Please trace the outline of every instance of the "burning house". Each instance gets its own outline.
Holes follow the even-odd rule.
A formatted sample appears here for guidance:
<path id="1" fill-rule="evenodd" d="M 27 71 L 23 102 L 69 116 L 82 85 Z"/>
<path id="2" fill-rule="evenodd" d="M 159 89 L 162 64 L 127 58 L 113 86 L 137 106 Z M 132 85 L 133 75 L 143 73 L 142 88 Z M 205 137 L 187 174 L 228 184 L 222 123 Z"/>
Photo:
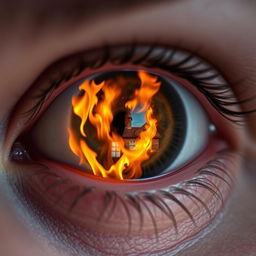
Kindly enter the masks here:
<path id="1" fill-rule="evenodd" d="M 132 114 L 129 112 L 127 112 L 125 116 L 125 125 L 122 136 L 125 142 L 125 147 L 128 149 L 132 150 L 134 149 L 136 144 L 136 140 L 139 136 L 142 131 L 145 130 L 145 124 L 139 127 L 132 126 Z M 115 158 L 119 158 L 121 155 L 120 149 L 118 143 L 116 142 L 112 142 L 112 157 Z M 157 133 L 153 139 L 152 144 L 152 150 L 156 151 L 159 147 L 160 134 L 157 131 Z"/>

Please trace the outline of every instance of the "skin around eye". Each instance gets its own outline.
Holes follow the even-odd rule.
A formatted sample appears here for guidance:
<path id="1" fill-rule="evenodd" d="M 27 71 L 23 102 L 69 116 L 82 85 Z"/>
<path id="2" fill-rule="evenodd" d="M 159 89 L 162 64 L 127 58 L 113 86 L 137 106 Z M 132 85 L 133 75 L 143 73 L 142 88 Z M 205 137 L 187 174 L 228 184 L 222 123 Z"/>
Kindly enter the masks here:
<path id="1" fill-rule="evenodd" d="M 107 18 L 96 15 L 96 21 L 101 17 L 102 21 L 96 24 L 90 20 L 76 26 L 67 24 L 67 18 L 59 18 L 59 25 L 49 22 L 49 26 L 37 27 L 38 22 L 15 15 L 11 15 L 14 19 L 10 19 L 9 12 L 4 10 L 6 21 L 1 22 L 2 37 L 6 39 L 1 41 L 1 77 L 2 81 L 1 92 L 1 121 L 5 118 L 10 110 L 42 69 L 57 58 L 72 52 L 87 48 L 93 47 L 103 40 L 115 43 L 138 37 L 145 41 L 160 38 L 161 42 L 173 44 L 180 40 L 186 49 L 193 50 L 199 46 L 203 46 L 199 54 L 215 64 L 225 75 L 229 81 L 244 80 L 241 84 L 234 89 L 238 98 L 243 99 L 254 95 L 255 73 L 255 33 L 253 33 L 255 26 L 255 4 L 251 1 L 236 0 L 224 1 L 201 0 L 197 1 L 171 1 L 158 8 L 135 10 L 127 15 L 115 13 Z M 248 140 L 244 146 L 248 147 L 246 151 L 246 163 L 241 181 L 249 180 L 249 182 L 244 182 L 244 186 L 238 186 L 239 196 L 232 200 L 232 208 L 226 215 L 225 219 L 218 228 L 217 232 L 213 232 L 194 246 L 182 251 L 181 255 L 199 255 L 203 253 L 207 255 L 249 255 L 255 252 L 255 222 L 254 213 L 255 177 L 247 174 L 254 173 L 255 145 L 255 118 L 251 118 L 247 124 L 251 131 L 253 137 Z M 35 244 L 32 239 L 20 247 L 14 244 L 18 223 L 12 220 L 14 229 L 7 228 L 8 232 L 1 228 L 1 232 L 3 239 L 1 245 L 1 252 L 6 251 L 2 247 L 7 244 L 7 255 L 13 247 L 19 251 L 11 251 L 10 255 L 19 255 L 24 248 L 26 255 L 40 255 L 31 251 L 31 246 Z M 243 144 L 245 140 L 238 134 L 232 139 L 237 143 Z M 69 255 L 81 255 L 74 249 Z M 34 228 L 35 236 L 39 233 L 35 222 Z M 26 234 L 22 232 L 17 240 L 20 241 Z M 64 245 L 62 241 L 57 244 L 58 249 Z M 32 226 L 31 222 L 27 222 L 27 230 Z M 248 109 L 245 103 L 241 103 L 243 109 Z M 5 211 L 5 207 L 2 203 L 1 214 Z M 1 218 L 4 223 L 8 222 L 8 218 Z M 4 242 L 5 237 L 7 242 L 12 241 L 11 246 Z M 7 239 L 9 232 L 13 232 L 8 241 Z M 232 127 L 227 126 L 227 131 L 232 131 Z M 49 16 L 56 17 L 47 12 L 47 21 Z M 9 154 L 8 150 L 3 150 L 3 154 Z M 68 242 L 64 250 L 70 249 Z M 49 254 L 45 252 L 41 254 L 56 255 L 53 252 Z M 51 234 L 59 232 L 51 229 Z M 34 8 L 31 13 L 36 13 Z M 29 17 L 35 16 L 28 13 Z M 1 124 L 5 127 L 5 121 Z M 248 127 L 242 127 L 242 131 Z M 8 197 L 8 192 L 4 195 Z M 18 212 L 16 206 L 14 210 Z M 48 236 L 51 241 L 52 236 Z M 6 216 L 10 215 L 9 211 Z"/>
<path id="2" fill-rule="evenodd" d="M 64 236 L 60 238 L 67 244 L 71 242 L 65 239 L 66 234 L 71 236 L 73 242 L 78 230 L 82 230 L 79 236 L 85 248 L 78 248 L 99 255 L 103 254 L 120 255 L 121 251 L 128 255 L 133 250 L 147 256 L 149 252 L 155 251 L 155 253 L 173 249 L 197 234 L 208 226 L 222 209 L 230 193 L 239 168 L 239 158 L 235 153 L 234 146 L 229 143 L 229 139 L 225 137 L 225 125 L 215 124 L 219 131 L 211 139 L 208 146 L 201 155 L 176 172 L 147 181 L 138 182 L 134 181 L 127 182 L 111 181 L 111 179 L 102 179 L 80 172 L 64 165 L 57 165 L 52 162 L 37 163 L 22 144 L 14 143 L 12 148 L 11 157 L 17 162 L 11 164 L 14 175 L 13 185 L 18 194 L 26 195 L 26 202 L 47 217 L 47 225 L 54 229 L 61 229 Z M 225 124 L 225 119 L 208 103 L 209 113 Z M 116 246 L 107 247 L 103 244 L 109 244 L 109 239 L 116 242 Z M 139 239 L 141 243 L 137 247 L 133 247 Z M 131 241 L 131 246 L 126 247 L 127 241 Z M 24 113 L 24 104 L 21 109 L 19 113 Z M 98 239 L 97 247 L 93 246 Z M 226 119 L 226 125 L 231 125 Z M 145 248 L 140 247 L 145 244 Z"/>

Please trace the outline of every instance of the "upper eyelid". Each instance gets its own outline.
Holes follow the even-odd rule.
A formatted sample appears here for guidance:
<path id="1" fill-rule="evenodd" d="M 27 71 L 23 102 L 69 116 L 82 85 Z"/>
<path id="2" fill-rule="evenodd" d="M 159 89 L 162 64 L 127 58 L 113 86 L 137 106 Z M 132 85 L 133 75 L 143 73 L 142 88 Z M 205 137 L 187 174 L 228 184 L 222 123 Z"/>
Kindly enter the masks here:
<path id="1" fill-rule="evenodd" d="M 33 66 L 37 67 L 36 73 L 32 74 L 32 78 L 28 76 L 28 83 L 19 87 L 24 89 L 20 91 L 20 95 L 27 89 L 29 84 L 31 84 L 36 77 L 33 75 L 38 75 L 42 70 L 57 59 L 62 58 L 63 56 L 71 54 L 76 51 L 81 51 L 84 49 L 89 49 L 93 47 L 98 47 L 102 45 L 102 42 L 110 42 L 111 44 L 115 44 L 119 42 L 124 43 L 132 38 L 141 38 L 140 34 L 143 30 L 143 41 L 148 42 L 152 41 L 152 33 L 148 29 L 148 23 L 140 23 L 140 19 L 138 25 L 134 26 L 134 14 L 136 20 L 140 17 L 143 12 L 140 10 L 128 15 L 124 15 L 124 19 L 118 15 L 116 17 L 112 17 L 103 21 L 97 18 L 99 24 L 92 20 L 88 27 L 81 19 L 77 27 L 79 28 L 74 30 L 72 26 L 67 26 L 63 22 L 64 27 L 53 23 L 51 29 L 48 25 L 43 29 L 47 30 L 47 34 L 43 33 L 40 39 L 40 34 L 39 32 L 38 43 L 35 48 L 31 47 L 31 43 L 35 34 L 31 34 L 32 38 L 29 38 L 31 41 L 29 45 L 29 49 L 27 53 L 30 57 L 32 61 L 34 60 Z M 223 29 L 221 28 L 216 31 L 216 27 L 214 22 L 211 22 L 207 28 L 208 30 L 202 32 L 195 29 L 195 33 L 198 37 L 191 36 L 187 31 L 182 31 L 187 29 L 187 25 L 182 23 L 177 32 L 175 24 L 182 22 L 179 18 L 180 11 L 183 11 L 183 7 L 179 3 L 172 5 L 160 5 L 153 13 L 149 12 L 146 16 L 147 19 L 161 11 L 164 17 L 159 20 L 163 25 L 163 29 L 168 25 L 168 32 L 170 28 L 173 32 L 170 38 L 168 33 L 163 34 L 161 29 L 157 30 L 155 35 L 153 36 L 159 38 L 160 42 L 166 43 L 174 46 L 177 41 L 181 43 L 182 47 L 187 50 L 192 50 L 203 42 L 203 48 L 199 55 L 201 57 L 206 59 L 209 63 L 213 63 L 215 67 L 218 66 L 221 71 L 227 71 L 225 74 L 229 81 L 238 80 L 246 73 L 244 69 L 239 69 L 240 65 L 231 59 L 230 60 L 229 70 L 226 70 L 226 57 L 230 57 L 228 49 L 219 53 L 218 50 L 222 48 L 211 39 L 218 38 L 222 34 L 219 34 Z M 194 6 L 197 8 L 192 8 L 191 16 L 196 13 L 195 19 L 192 19 L 192 24 L 196 25 L 207 13 L 201 17 L 200 12 L 201 6 Z M 122 28 L 123 20 L 127 26 L 127 32 L 125 29 L 125 33 L 121 38 L 121 42 L 115 35 L 121 26 Z M 165 16 L 169 10 L 174 14 L 170 16 L 170 21 L 176 18 L 176 8 L 177 10 L 177 23 L 163 23 Z M 44 53 L 44 57 L 38 61 L 38 50 Z M 48 43 L 49 44 L 45 44 L 45 39 L 40 45 L 40 41 L 46 34 Z M 81 27 L 87 31 L 87 33 L 81 33 Z M 116 21 L 112 24 L 115 19 L 120 19 L 120 23 Z M 212 31 L 211 28 L 213 28 L 214 33 L 211 32 L 207 34 L 207 31 Z M 209 41 L 203 40 L 209 36 Z M 230 73 L 235 70 L 235 76 Z M 185 0 L 184 8 L 188 4 Z M 209 19 L 213 18 L 209 12 Z M 93 37 L 87 37 L 88 34 L 93 35 Z M 225 13 L 229 8 L 224 8 Z M 199 36 L 204 34 L 204 39 Z M 33 59 L 33 55 L 37 57 L 37 59 Z M 237 92 L 237 98 L 241 97 Z M 14 106 L 15 102 L 14 100 L 13 102 L 11 106 Z M 249 108 L 243 106 L 245 110 Z M 217 41 L 222 43 L 222 40 Z M 224 29 L 227 26 L 223 26 Z M 106 28 L 103 31 L 102 28 Z M 107 28 L 111 28 L 111 30 L 107 29 Z M 182 33 L 180 34 L 179 29 Z M 211 36 L 213 34 L 213 38 Z"/>
<path id="2" fill-rule="evenodd" d="M 256 110 L 242 111 L 230 108 L 230 106 L 236 106 L 249 99 L 247 99 L 238 101 L 234 96 L 232 89 L 232 85 L 223 81 L 214 84 L 214 79 L 221 76 L 217 70 L 197 57 L 195 53 L 185 53 L 181 59 L 171 63 L 177 53 L 179 53 L 178 47 L 171 48 L 162 46 L 155 44 L 147 45 L 147 49 L 143 54 L 138 57 L 134 56 L 138 46 L 146 47 L 143 44 L 139 46 L 134 42 L 124 46 L 110 46 L 106 45 L 99 49 L 91 52 L 96 52 L 97 59 L 88 62 L 82 54 L 76 55 L 67 59 L 66 62 L 70 59 L 74 61 L 74 59 L 76 64 L 66 71 L 58 70 L 59 75 L 49 81 L 50 85 L 43 91 L 38 94 L 38 101 L 31 109 L 26 112 L 32 118 L 41 108 L 48 96 L 58 88 L 62 83 L 70 80 L 74 75 L 79 75 L 84 69 L 88 68 L 95 69 L 105 65 L 108 62 L 117 66 L 126 63 L 145 65 L 147 67 L 157 67 L 184 79 L 189 82 L 205 95 L 212 105 L 225 117 L 230 120 L 240 124 L 244 121 L 242 117 L 247 114 L 255 111 Z M 113 53 L 116 49 L 122 52 L 120 53 L 118 58 L 114 55 L 113 59 Z M 208 72 L 212 72 L 211 73 L 207 75 Z"/>

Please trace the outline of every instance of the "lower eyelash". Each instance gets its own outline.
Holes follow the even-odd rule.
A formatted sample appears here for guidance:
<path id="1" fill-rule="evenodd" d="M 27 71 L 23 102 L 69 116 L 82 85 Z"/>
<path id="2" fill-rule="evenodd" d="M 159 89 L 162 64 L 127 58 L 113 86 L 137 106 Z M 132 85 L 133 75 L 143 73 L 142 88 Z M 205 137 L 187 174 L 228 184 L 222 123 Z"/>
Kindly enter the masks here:
<path id="1" fill-rule="evenodd" d="M 204 166 L 194 173 L 197 175 L 193 178 L 171 186 L 167 188 L 158 190 L 127 193 L 123 196 L 114 191 L 106 191 L 102 197 L 104 203 L 102 209 L 99 209 L 98 221 L 98 225 L 111 219 L 117 209 L 118 202 L 121 204 L 126 214 L 127 220 L 127 236 L 131 235 L 132 227 L 132 216 L 131 211 L 132 209 L 136 211 L 139 217 L 139 233 L 142 231 L 145 217 L 145 210 L 150 217 L 155 231 L 155 238 L 157 242 L 159 240 L 157 220 L 150 209 L 149 204 L 153 205 L 170 219 L 170 227 L 173 226 L 177 236 L 179 233 L 179 226 L 175 215 L 166 200 L 170 201 L 180 207 L 191 221 L 196 228 L 197 226 L 196 220 L 191 212 L 177 196 L 182 196 L 186 197 L 197 207 L 203 210 L 210 220 L 214 217 L 212 211 L 197 193 L 197 189 L 204 189 L 209 192 L 215 197 L 216 203 L 220 203 L 224 207 L 224 200 L 222 192 L 219 188 L 210 178 L 213 177 L 226 185 L 231 192 L 232 184 L 235 182 L 233 177 L 226 170 L 226 164 L 223 163 L 223 160 L 230 160 L 235 153 L 228 151 L 220 151 L 216 158 L 210 161 Z M 68 186 L 63 193 L 56 198 L 55 204 L 65 199 L 71 191 L 78 191 L 71 204 L 67 206 L 67 212 L 70 216 L 79 202 L 87 196 L 95 192 L 97 188 L 88 186 L 84 187 L 73 185 L 70 179 L 60 177 L 58 174 L 45 170 L 38 172 L 38 170 L 32 175 L 42 175 L 41 182 L 49 176 L 55 179 L 46 189 L 43 196 L 46 196 L 52 189 L 57 191 L 59 186 L 64 185 Z"/>

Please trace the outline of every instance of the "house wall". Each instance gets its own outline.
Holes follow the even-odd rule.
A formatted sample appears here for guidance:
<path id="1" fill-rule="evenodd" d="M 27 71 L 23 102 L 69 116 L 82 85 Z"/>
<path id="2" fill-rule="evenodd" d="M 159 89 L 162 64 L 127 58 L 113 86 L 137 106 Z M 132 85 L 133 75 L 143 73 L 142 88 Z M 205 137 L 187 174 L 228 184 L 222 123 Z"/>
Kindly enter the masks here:
<path id="1" fill-rule="evenodd" d="M 152 148 L 154 150 L 158 150 L 159 148 L 159 139 L 153 139 L 153 141 L 152 145 L 153 143 Z M 135 139 L 124 139 L 125 141 L 125 147 L 129 149 L 130 141 L 135 141 Z"/>

